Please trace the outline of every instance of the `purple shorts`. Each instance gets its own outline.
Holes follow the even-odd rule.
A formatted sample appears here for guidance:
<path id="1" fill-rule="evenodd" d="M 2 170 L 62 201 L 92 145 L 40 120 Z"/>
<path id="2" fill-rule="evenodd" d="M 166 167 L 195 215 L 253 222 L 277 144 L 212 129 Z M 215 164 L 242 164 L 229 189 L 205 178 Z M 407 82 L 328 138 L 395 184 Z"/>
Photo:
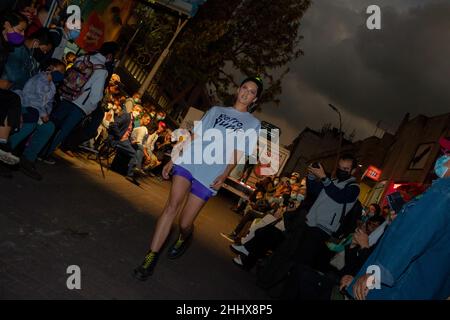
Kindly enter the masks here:
<path id="1" fill-rule="evenodd" d="M 198 197 L 206 202 L 207 201 L 214 195 L 213 191 L 212 191 L 197 180 L 195 179 L 189 171 L 182 167 L 177 165 L 173 165 L 173 167 L 172 172 L 173 176 L 179 176 L 183 177 L 188 180 L 191 184 L 191 188 L 190 193 L 191 193 Z"/>

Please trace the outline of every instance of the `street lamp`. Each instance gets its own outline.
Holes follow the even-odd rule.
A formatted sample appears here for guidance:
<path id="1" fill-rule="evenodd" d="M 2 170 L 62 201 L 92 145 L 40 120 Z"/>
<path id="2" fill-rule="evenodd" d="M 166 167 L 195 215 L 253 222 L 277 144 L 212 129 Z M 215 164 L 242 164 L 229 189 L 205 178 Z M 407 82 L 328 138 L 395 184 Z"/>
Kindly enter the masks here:
<path id="1" fill-rule="evenodd" d="M 336 160 L 333 173 L 334 172 L 335 173 L 337 168 L 340 155 L 341 148 L 342 144 L 342 120 L 340 111 L 333 105 L 330 103 L 329 102 L 329 107 L 339 115 L 339 144 L 337 153 L 336 158 Z"/>

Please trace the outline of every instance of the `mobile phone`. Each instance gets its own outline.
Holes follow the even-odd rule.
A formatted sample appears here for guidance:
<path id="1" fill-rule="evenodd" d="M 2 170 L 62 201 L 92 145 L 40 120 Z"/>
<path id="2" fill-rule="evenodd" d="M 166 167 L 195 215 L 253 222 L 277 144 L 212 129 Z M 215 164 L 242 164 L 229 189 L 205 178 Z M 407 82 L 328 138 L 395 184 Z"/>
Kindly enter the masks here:
<path id="1" fill-rule="evenodd" d="M 398 214 L 402 208 L 405 203 L 404 199 L 402 197 L 400 192 L 395 192 L 388 195 L 387 196 L 388 203 L 390 207 L 393 211 Z"/>

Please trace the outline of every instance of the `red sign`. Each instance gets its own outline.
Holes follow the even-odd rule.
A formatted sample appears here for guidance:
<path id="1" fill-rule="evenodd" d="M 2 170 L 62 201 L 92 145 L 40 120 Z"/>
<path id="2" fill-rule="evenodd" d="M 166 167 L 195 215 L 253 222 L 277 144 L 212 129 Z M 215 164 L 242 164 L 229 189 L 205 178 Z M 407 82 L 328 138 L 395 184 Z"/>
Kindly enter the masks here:
<path id="1" fill-rule="evenodd" d="M 365 176 L 366 176 L 371 179 L 376 181 L 380 181 L 379 180 L 381 176 L 382 171 L 379 169 L 373 166 L 369 166 L 366 172 Z"/>
<path id="2" fill-rule="evenodd" d="M 98 14 L 94 11 L 89 17 L 87 23 L 83 24 L 81 32 L 79 37 L 76 42 L 83 49 L 88 52 L 92 52 L 97 50 L 100 48 L 104 41 L 105 24 L 103 22 L 100 18 Z"/>

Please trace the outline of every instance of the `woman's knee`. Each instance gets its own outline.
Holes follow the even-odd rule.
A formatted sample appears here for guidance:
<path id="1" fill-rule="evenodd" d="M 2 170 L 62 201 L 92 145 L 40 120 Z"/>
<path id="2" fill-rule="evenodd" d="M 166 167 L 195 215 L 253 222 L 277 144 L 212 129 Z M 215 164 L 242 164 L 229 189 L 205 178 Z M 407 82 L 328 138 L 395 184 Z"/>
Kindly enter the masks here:
<path id="1" fill-rule="evenodd" d="M 180 207 L 181 203 L 180 201 L 172 200 L 170 200 L 167 204 L 165 209 L 163 213 L 164 215 L 171 216 L 175 217 Z"/>

